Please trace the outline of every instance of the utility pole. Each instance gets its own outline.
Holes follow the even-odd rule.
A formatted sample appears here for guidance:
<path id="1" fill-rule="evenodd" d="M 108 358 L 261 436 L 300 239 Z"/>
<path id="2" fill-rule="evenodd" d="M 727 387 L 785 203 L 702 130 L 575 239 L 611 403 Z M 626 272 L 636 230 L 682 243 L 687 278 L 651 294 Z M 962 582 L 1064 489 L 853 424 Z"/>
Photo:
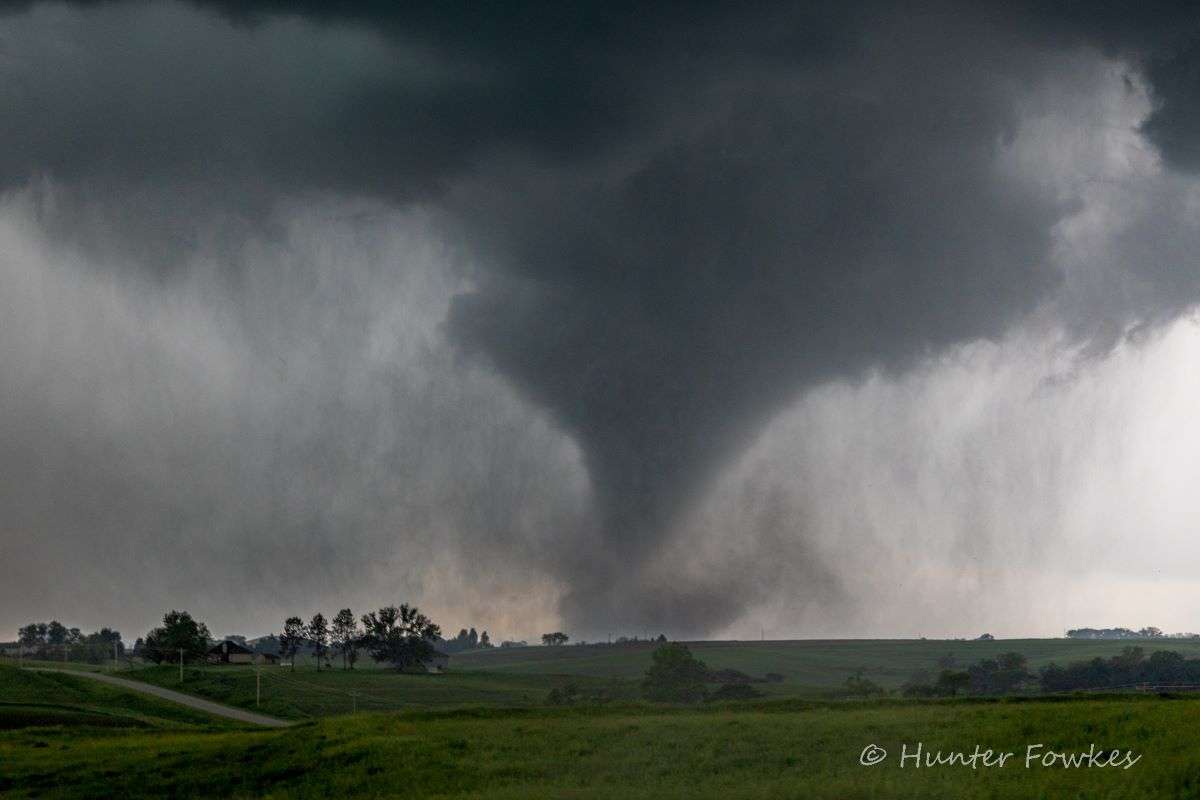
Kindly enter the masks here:
<path id="1" fill-rule="evenodd" d="M 118 641 L 114 640 L 113 644 L 114 662 L 114 671 L 118 669 L 119 667 L 118 645 Z"/>

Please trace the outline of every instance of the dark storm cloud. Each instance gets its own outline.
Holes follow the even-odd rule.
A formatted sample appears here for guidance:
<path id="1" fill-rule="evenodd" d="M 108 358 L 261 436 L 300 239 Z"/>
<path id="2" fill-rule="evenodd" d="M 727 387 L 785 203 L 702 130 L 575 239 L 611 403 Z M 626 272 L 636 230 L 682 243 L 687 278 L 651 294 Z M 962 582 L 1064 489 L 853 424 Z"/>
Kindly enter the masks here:
<path id="1" fill-rule="evenodd" d="M 687 585 L 665 586 L 656 562 L 684 511 L 773 415 L 808 386 L 876 366 L 897 369 L 953 343 L 997 335 L 1052 296 L 1061 280 L 1049 262 L 1052 231 L 1073 205 L 999 157 L 1017 132 L 1027 89 L 1078 50 L 1126 57 L 1143 66 L 1159 104 L 1145 129 L 1173 165 L 1193 165 L 1191 36 L 1177 11 L 1153 17 L 1112 10 L 932 6 L 919 9 L 829 3 L 785 7 L 679 4 L 494 4 L 485 7 L 378 3 L 214 3 L 11 5 L 2 46 L 0 181 L 11 188 L 43 175 L 111 206 L 94 226 L 67 198 L 54 221 L 62 235 L 90 244 L 88 230 L 130 259 L 169 272 L 197 248 L 196 230 L 216 230 L 208 251 L 236 253 L 245 237 L 266 227 L 276 199 L 312 191 L 375 196 L 393 203 L 433 206 L 479 264 L 472 289 L 450 305 L 447 330 L 461 350 L 482 356 L 579 443 L 592 486 L 599 535 L 574 531 L 553 568 L 572 590 L 563 609 L 572 621 L 671 624 L 693 632 L 729 621 L 742 610 L 721 567 Z M 1084 334 L 1116 328 L 1147 310 L 1112 303 L 1105 318 L 1077 322 Z M 812 567 L 813 592 L 832 592 L 820 566 Z"/>

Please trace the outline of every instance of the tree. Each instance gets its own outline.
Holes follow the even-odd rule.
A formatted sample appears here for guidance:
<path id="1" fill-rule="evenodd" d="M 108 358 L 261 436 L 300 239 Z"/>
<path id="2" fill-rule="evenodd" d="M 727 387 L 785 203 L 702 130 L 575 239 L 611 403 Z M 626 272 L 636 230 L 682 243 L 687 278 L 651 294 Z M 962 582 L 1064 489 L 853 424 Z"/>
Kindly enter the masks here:
<path id="1" fill-rule="evenodd" d="M 209 632 L 206 625 L 193 619 L 189 613 L 172 610 L 163 616 L 163 626 L 152 629 L 145 637 L 142 649 L 142 657 L 158 663 L 176 658 L 181 650 L 186 661 L 201 659 L 205 656 L 209 645 Z"/>
<path id="2" fill-rule="evenodd" d="M 333 620 L 331 630 L 331 638 L 333 647 L 341 653 L 343 658 L 343 669 L 352 668 L 357 656 L 359 633 L 357 621 L 350 608 L 345 608 L 338 612 Z"/>
<path id="3" fill-rule="evenodd" d="M 471 627 L 468 636 L 468 649 L 474 649 L 478 647 L 479 637 L 474 627 Z"/>
<path id="4" fill-rule="evenodd" d="M 32 623 L 20 628 L 18 641 L 21 646 L 28 648 L 34 648 L 40 650 L 47 644 L 47 635 L 48 627 L 46 623 Z"/>
<path id="5" fill-rule="evenodd" d="M 318 612 L 311 619 L 307 629 L 309 639 L 313 646 L 318 672 L 320 669 L 321 661 L 328 649 L 329 629 L 326 620 L 322 614 Z"/>
<path id="6" fill-rule="evenodd" d="M 479 642 L 479 647 L 483 649 L 491 648 L 492 646 L 489 636 L 486 630 L 480 635 Z"/>
<path id="7" fill-rule="evenodd" d="M 706 683 L 709 672 L 704 662 L 695 658 L 686 645 L 679 643 L 669 643 L 655 650 L 652 656 L 652 663 L 642 682 L 643 695 L 649 700 L 663 702 L 698 702 L 704 700 L 707 694 Z"/>
<path id="8" fill-rule="evenodd" d="M 52 620 L 47 627 L 47 633 L 46 640 L 48 645 L 55 646 L 65 646 L 69 631 L 63 624 L 56 620 Z"/>
<path id="9" fill-rule="evenodd" d="M 389 606 L 362 616 L 361 620 L 364 628 L 363 645 L 375 661 L 389 663 L 399 671 L 421 665 L 430 660 L 435 652 L 431 641 L 440 635 L 440 627 L 431 621 L 414 606 L 403 604 L 399 607 Z"/>
<path id="10" fill-rule="evenodd" d="M 970 673 L 963 671 L 944 670 L 939 676 L 935 688 L 937 694 L 949 696 L 957 695 L 959 691 L 965 690 L 971 682 L 971 677 Z"/>
<path id="11" fill-rule="evenodd" d="M 845 681 L 845 687 L 847 694 L 853 696 L 864 697 L 881 696 L 886 693 L 884 689 L 864 675 L 864 670 L 859 669 Z"/>
<path id="12" fill-rule="evenodd" d="M 280 656 L 289 659 L 293 672 L 295 667 L 295 657 L 306 636 L 306 630 L 302 619 L 296 616 L 286 618 L 283 630 L 279 636 Z"/>
<path id="13" fill-rule="evenodd" d="M 569 636 L 561 632 L 555 632 L 543 634 L 541 638 L 544 646 L 559 646 L 566 643 L 569 639 Z"/>
<path id="14" fill-rule="evenodd" d="M 100 631 L 89 634 L 83 637 L 84 660 L 93 663 L 102 663 L 114 658 L 118 658 L 123 654 L 124 649 L 119 632 L 103 627 Z"/>

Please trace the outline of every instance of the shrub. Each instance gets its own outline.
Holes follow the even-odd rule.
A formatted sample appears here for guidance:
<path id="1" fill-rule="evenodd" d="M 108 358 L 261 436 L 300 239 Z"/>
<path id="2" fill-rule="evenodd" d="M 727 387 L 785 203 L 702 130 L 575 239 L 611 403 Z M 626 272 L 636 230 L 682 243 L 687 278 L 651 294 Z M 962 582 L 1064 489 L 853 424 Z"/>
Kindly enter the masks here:
<path id="1" fill-rule="evenodd" d="M 846 691 L 848 695 L 863 697 L 880 696 L 886 694 L 885 690 L 877 684 L 864 676 L 862 670 L 860 670 L 848 678 L 845 684 Z"/>
<path id="2" fill-rule="evenodd" d="M 709 670 L 708 678 L 709 682 L 725 684 L 747 684 L 753 681 L 751 676 L 738 670 L 732 669 Z"/>
<path id="3" fill-rule="evenodd" d="M 745 683 L 724 684 L 707 698 L 710 701 L 743 700 L 757 699 L 765 696 L 764 693 Z"/>
<path id="4" fill-rule="evenodd" d="M 704 700 L 707 694 L 705 683 L 708 676 L 708 669 L 703 662 L 695 658 L 685 644 L 671 643 L 654 650 L 651 664 L 642 682 L 643 695 L 649 700 L 663 702 L 695 703 Z"/>

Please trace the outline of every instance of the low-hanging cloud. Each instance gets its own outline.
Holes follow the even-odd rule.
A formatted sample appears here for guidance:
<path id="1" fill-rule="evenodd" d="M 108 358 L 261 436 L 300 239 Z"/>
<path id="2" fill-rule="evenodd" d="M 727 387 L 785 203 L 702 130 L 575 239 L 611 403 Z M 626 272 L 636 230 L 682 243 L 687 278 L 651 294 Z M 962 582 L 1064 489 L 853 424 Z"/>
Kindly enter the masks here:
<path id="1" fill-rule="evenodd" d="M 782 590 L 840 620 L 858 595 L 813 530 L 820 506 L 795 487 L 738 505 L 720 538 L 742 550 L 731 562 L 713 556 L 697 517 L 741 457 L 788 408 L 818 387 L 873 373 L 896 377 L 966 343 L 1001 340 L 1021 325 L 1092 356 L 1109 352 L 1130 332 L 1171 323 L 1197 300 L 1187 106 L 1190 29 L 1177 18 L 934 5 L 917 12 L 882 7 L 554 6 L 480 10 L 347 4 L 10 3 L 0 21 L 1 180 L 7 190 L 6 325 L 20 331 L 0 365 L 12 475 L 40 462 L 42 496 L 13 480 L 13 551 L 52 541 L 51 562 L 120 540 L 155 554 L 144 602 L 212 584 L 159 566 L 188 551 L 204 573 L 229 568 L 279 598 L 270 613 L 300 601 L 315 580 L 326 597 L 394 570 L 440 603 L 434 576 L 469 587 L 454 613 L 480 607 L 471 597 L 510 592 L 511 631 L 522 613 L 549 622 L 554 612 L 581 630 L 657 627 L 693 634 L 728 627 Z"/>

